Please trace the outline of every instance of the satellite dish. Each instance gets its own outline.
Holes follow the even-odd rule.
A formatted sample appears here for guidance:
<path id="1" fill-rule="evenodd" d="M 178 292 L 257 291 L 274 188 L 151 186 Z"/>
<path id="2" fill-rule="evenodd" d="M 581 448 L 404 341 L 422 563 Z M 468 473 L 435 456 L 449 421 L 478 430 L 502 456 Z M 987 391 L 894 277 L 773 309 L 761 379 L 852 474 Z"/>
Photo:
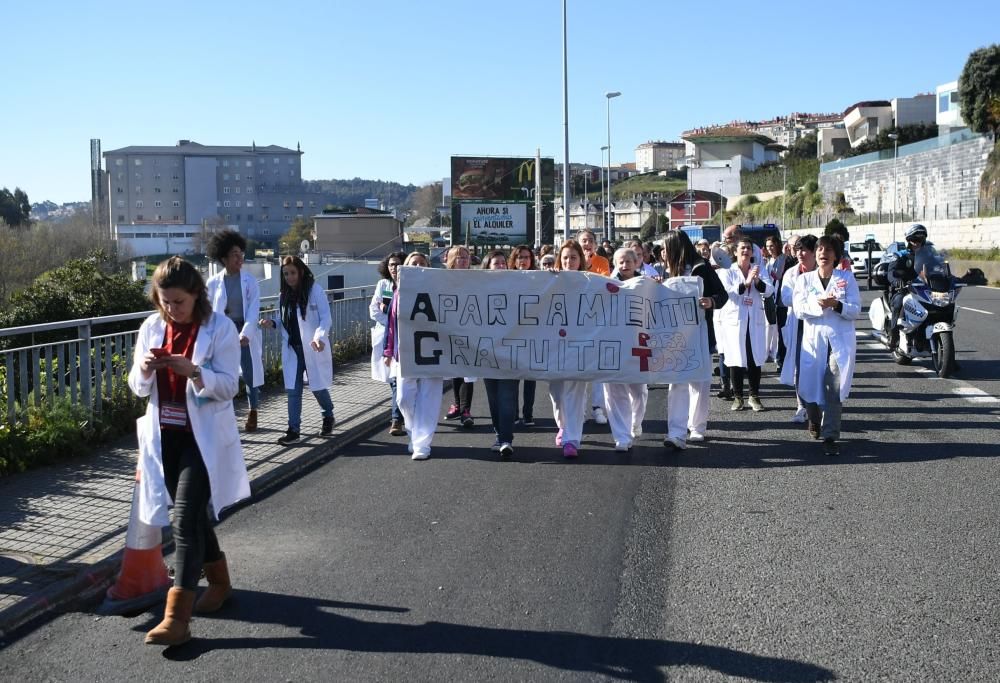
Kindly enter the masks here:
<path id="1" fill-rule="evenodd" d="M 307 240 L 303 240 L 300 244 L 300 250 L 304 253 L 308 253 L 308 252 L 310 248 L 310 242 Z"/>

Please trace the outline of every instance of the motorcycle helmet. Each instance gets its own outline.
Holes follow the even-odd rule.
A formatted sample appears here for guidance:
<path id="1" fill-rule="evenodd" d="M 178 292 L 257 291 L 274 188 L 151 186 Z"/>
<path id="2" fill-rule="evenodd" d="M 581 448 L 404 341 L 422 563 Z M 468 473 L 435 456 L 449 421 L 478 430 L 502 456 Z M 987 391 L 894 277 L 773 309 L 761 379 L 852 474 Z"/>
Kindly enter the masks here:
<path id="1" fill-rule="evenodd" d="M 928 233 L 926 227 L 918 223 L 913 225 L 905 232 L 905 238 L 906 242 L 913 242 L 922 243 L 927 240 Z"/>

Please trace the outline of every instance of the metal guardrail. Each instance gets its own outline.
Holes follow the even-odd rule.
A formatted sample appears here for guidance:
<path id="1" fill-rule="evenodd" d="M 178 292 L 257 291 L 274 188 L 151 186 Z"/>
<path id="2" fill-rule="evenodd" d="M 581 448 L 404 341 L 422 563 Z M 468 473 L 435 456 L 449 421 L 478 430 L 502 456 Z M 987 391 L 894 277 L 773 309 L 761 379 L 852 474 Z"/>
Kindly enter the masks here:
<path id="1" fill-rule="evenodd" d="M 114 391 L 126 385 L 139 326 L 153 311 L 132 313 L 0 329 L 0 338 L 25 336 L 61 330 L 76 330 L 76 338 L 57 342 L 34 344 L 0 351 L 0 424 L 12 425 L 24 421 L 30 406 L 42 408 L 51 403 L 53 397 L 68 399 L 74 405 L 82 405 L 98 415 L 102 412 L 103 400 L 111 397 Z M 332 318 L 330 336 L 332 344 L 369 332 L 368 304 L 374 290 L 374 286 L 326 290 Z M 263 330 L 263 354 L 265 368 L 281 362 L 281 333 Z M 94 328 L 136 320 L 135 329 L 96 336 L 92 334 Z M 261 299 L 262 317 L 277 308 L 278 296 Z"/>

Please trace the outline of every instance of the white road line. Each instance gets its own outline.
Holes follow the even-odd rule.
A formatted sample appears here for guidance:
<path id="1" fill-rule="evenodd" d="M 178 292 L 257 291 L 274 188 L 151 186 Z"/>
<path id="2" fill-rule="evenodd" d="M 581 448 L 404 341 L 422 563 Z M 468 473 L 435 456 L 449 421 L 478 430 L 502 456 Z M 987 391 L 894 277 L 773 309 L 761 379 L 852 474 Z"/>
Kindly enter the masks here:
<path id="1" fill-rule="evenodd" d="M 970 386 L 960 386 L 952 388 L 952 393 L 972 402 L 977 403 L 1000 403 L 1000 399 L 992 396 L 980 389 Z"/>
<path id="2" fill-rule="evenodd" d="M 960 309 L 979 313 L 983 314 L 992 315 L 995 313 L 963 306 L 959 306 Z"/>

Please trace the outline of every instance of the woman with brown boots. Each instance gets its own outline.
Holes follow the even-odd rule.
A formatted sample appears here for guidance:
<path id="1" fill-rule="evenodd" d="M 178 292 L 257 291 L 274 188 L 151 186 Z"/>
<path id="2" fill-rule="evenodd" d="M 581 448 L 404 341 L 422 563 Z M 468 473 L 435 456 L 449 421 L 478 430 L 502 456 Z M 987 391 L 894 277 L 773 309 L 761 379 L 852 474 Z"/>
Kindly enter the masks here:
<path id="1" fill-rule="evenodd" d="M 240 371 L 240 341 L 236 327 L 223 314 L 213 313 L 203 279 L 195 267 L 176 256 L 158 265 L 149 297 L 158 311 L 145 320 L 138 333 L 129 386 L 137 396 L 150 398 L 145 415 L 137 421 L 139 449 L 139 517 L 146 524 L 163 527 L 170 523 L 168 507 L 173 502 L 173 534 L 176 548 L 174 585 L 168 592 L 164 620 L 146 635 L 146 644 L 179 645 L 191 639 L 189 624 L 193 612 L 210 612 L 219 609 L 231 593 L 228 567 L 208 514 L 210 500 L 215 513 L 251 495 L 232 399 L 237 394 Z M 195 603 L 197 585 L 203 568 L 210 586 Z"/>

